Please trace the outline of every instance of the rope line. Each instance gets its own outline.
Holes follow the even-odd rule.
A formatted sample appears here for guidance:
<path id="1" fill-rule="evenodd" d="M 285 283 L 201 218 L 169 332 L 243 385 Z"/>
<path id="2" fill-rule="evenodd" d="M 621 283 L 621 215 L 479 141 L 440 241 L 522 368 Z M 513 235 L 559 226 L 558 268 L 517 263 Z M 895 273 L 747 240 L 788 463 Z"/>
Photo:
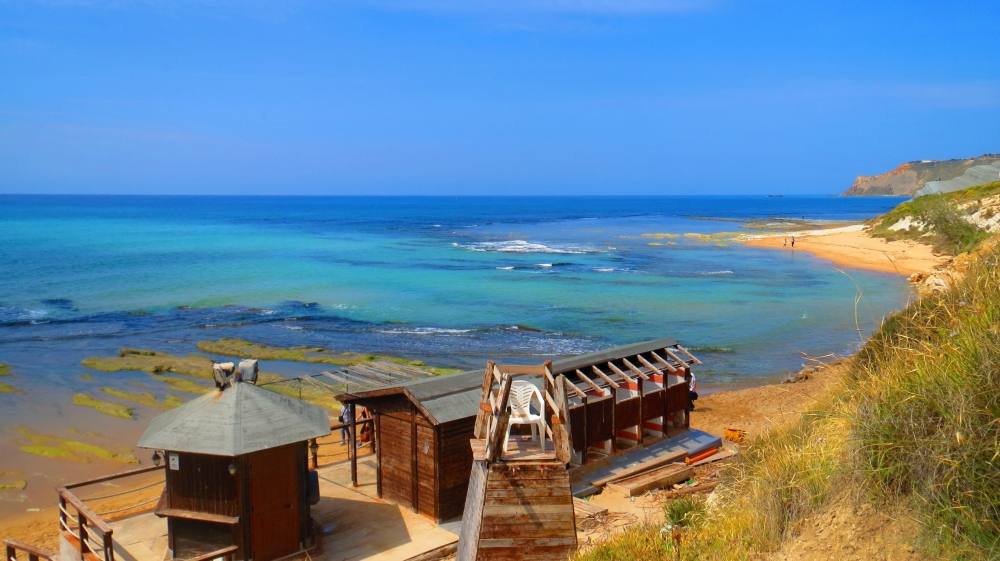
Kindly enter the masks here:
<path id="1" fill-rule="evenodd" d="M 114 510 L 97 513 L 100 516 L 111 514 L 128 510 L 136 508 L 159 501 L 160 497 L 155 498 L 138 504 L 123 508 Z"/>
<path id="2" fill-rule="evenodd" d="M 96 501 L 114 497 L 120 496 L 141 490 L 147 489 L 158 485 L 162 485 L 166 482 L 160 481 L 162 482 L 156 482 L 145 486 L 132 489 L 117 493 L 102 496 L 98 497 L 88 497 L 85 501 Z"/>

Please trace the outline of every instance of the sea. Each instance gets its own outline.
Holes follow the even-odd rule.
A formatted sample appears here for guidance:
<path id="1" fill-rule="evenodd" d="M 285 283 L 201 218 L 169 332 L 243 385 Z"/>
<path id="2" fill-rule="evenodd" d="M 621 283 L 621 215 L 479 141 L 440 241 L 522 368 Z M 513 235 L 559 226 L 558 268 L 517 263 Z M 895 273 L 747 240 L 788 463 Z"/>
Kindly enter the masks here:
<path id="1" fill-rule="evenodd" d="M 773 382 L 800 368 L 810 358 L 853 353 L 886 315 L 902 307 L 914 295 L 905 279 L 895 275 L 843 268 L 800 251 L 751 248 L 732 240 L 735 235 L 759 232 L 747 226 L 782 218 L 827 223 L 865 220 L 890 210 L 904 198 L 811 196 L 521 197 L 300 197 L 0 196 L 0 361 L 12 366 L 14 375 L 0 379 L 22 391 L 0 396 L 0 457 L 17 452 L 15 427 L 30 425 L 56 431 L 79 422 L 116 438 L 139 431 L 158 410 L 138 406 L 134 420 L 116 419 L 70 403 L 74 393 L 115 401 L 100 389 L 110 386 L 135 392 L 138 385 L 162 398 L 169 390 L 143 373 L 91 371 L 79 363 L 88 356 L 113 356 L 126 347 L 178 354 L 197 353 L 196 342 L 230 336 L 278 346 L 309 345 L 344 351 L 402 356 L 441 366 L 478 370 L 489 358 L 511 363 L 528 363 L 662 337 L 674 338 L 705 362 L 696 370 L 701 388 L 709 390 Z M 270 361 L 264 369 L 291 376 L 320 372 L 324 365 Z"/>

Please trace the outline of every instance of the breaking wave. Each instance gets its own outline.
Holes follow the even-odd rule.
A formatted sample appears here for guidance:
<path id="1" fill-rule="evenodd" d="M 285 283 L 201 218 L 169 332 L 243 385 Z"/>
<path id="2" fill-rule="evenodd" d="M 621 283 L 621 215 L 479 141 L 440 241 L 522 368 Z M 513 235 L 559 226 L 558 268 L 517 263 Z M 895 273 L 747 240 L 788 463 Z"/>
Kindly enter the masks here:
<path id="1" fill-rule="evenodd" d="M 411 328 L 401 327 L 400 328 L 384 329 L 374 330 L 379 333 L 400 335 L 398 334 L 413 335 L 455 335 L 467 333 L 475 331 L 471 329 L 454 329 L 427 327 L 413 327 Z"/>
<path id="2" fill-rule="evenodd" d="M 590 254 L 603 253 L 603 250 L 599 250 L 592 247 L 576 245 L 550 245 L 528 242 L 524 240 L 510 240 L 497 242 L 480 242 L 469 244 L 461 244 L 453 242 L 453 246 L 472 251 L 485 252 L 518 253 L 575 254 Z"/>

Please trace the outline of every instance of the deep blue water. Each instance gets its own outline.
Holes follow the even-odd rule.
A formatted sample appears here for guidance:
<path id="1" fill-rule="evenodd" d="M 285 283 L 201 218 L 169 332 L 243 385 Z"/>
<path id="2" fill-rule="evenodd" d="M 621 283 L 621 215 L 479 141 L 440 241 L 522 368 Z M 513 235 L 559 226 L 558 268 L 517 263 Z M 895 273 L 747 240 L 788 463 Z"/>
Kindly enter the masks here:
<path id="1" fill-rule="evenodd" d="M 478 366 L 486 356 L 537 362 L 541 357 L 586 351 L 668 335 L 702 352 L 704 383 L 725 384 L 743 379 L 772 378 L 802 364 L 801 354 L 849 353 L 861 340 L 855 326 L 855 294 L 864 291 L 857 319 L 864 332 L 910 296 L 905 282 L 892 276 L 855 271 L 848 277 L 828 263 L 800 253 L 748 248 L 737 243 L 682 235 L 740 231 L 740 221 L 774 216 L 825 220 L 857 220 L 883 213 L 903 198 L 794 197 L 462 198 L 158 197 L 1 196 L 0 215 L 0 358 L 36 380 L 87 372 L 78 361 L 91 354 L 111 354 L 126 346 L 187 353 L 196 341 L 232 335 L 279 345 L 316 344 L 343 350 L 401 354 L 448 366 Z"/>

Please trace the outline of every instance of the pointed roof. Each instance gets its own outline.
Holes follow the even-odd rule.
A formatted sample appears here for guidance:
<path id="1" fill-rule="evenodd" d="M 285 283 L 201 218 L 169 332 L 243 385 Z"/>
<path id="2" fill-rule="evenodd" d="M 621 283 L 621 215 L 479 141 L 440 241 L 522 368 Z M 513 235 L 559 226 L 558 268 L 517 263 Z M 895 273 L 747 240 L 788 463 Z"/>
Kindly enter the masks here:
<path id="1" fill-rule="evenodd" d="M 243 382 L 233 382 L 231 387 L 211 392 L 175 409 L 153 418 L 139 442 L 139 447 L 231 457 L 320 437 L 330 434 L 329 416 L 326 409 Z"/>

